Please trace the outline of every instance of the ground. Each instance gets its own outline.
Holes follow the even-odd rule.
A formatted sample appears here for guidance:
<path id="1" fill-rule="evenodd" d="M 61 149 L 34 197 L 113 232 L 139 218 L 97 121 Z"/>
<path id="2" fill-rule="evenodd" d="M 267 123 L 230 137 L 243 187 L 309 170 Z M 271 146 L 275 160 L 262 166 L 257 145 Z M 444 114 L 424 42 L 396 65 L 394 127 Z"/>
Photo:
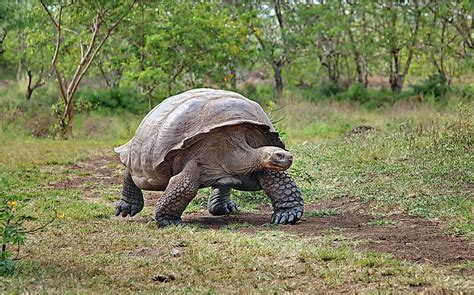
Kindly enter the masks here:
<path id="1" fill-rule="evenodd" d="M 39 219 L 26 225 L 30 228 L 42 224 L 57 212 L 59 217 L 44 230 L 31 233 L 22 248 L 14 272 L 0 278 L 0 292 L 63 292 L 67 291 L 100 293 L 107 292 L 219 293 L 348 292 L 400 291 L 405 292 L 471 292 L 474 288 L 473 220 L 472 141 L 466 134 L 472 134 L 472 121 L 456 111 L 431 110 L 426 120 L 403 125 L 407 121 L 391 113 L 358 113 L 351 117 L 352 110 L 335 112 L 348 120 L 343 123 L 324 115 L 331 106 L 321 107 L 321 123 L 314 121 L 301 127 L 278 126 L 296 160 L 290 171 L 302 190 L 306 202 L 304 218 L 295 225 L 277 226 L 269 224 L 271 212 L 268 199 L 261 193 L 234 192 L 233 196 L 242 210 L 238 215 L 212 217 L 204 207 L 209 190 L 201 190 L 184 214 L 185 226 L 158 229 L 153 220 L 153 208 L 161 192 L 145 192 L 145 210 L 133 218 L 113 217 L 114 205 L 120 195 L 123 167 L 111 148 L 124 142 L 125 138 L 57 140 L 16 137 L 4 133 L 0 138 L 0 176 L 9 182 L 7 192 L 25 196 L 25 210 Z M 373 129 L 360 132 L 350 132 L 353 128 L 368 123 L 374 125 Z M 441 115 L 443 120 L 422 130 L 418 127 Z M 300 120 L 305 120 L 304 112 L 293 111 L 300 114 Z M 297 126 L 289 117 L 286 124 Z"/>
<path id="2" fill-rule="evenodd" d="M 391 254 L 396 257 L 412 261 L 440 263 L 445 264 L 474 259 L 474 253 L 471 242 L 459 237 L 443 233 L 442 224 L 424 219 L 403 214 L 392 215 L 388 218 L 378 218 L 368 213 L 367 205 L 360 200 L 356 200 L 345 197 L 335 199 L 317 203 L 310 203 L 305 205 L 306 215 L 297 226 L 287 225 L 278 227 L 278 230 L 307 237 L 324 236 L 328 231 L 335 230 L 353 238 L 370 242 L 358 245 L 358 249 L 383 252 Z M 86 197 L 92 200 L 100 198 L 100 195 L 88 186 L 93 181 L 102 181 L 104 185 L 120 186 L 123 178 L 110 167 L 120 161 L 117 156 L 106 154 L 93 157 L 70 167 L 81 176 L 72 175 L 67 180 L 52 184 L 54 188 L 74 188 L 82 189 Z M 183 218 L 186 223 L 195 225 L 205 229 L 225 229 L 233 226 L 243 233 L 255 233 L 259 231 L 264 231 L 273 226 L 269 224 L 272 212 L 271 205 L 259 205 L 257 210 L 251 213 L 245 212 L 236 215 L 222 216 L 212 216 L 204 208 L 198 212 L 188 214 Z M 146 192 L 146 205 L 151 211 L 162 193 Z M 152 214 L 147 219 L 142 221 L 152 222 Z M 81 175 L 90 174 L 87 178 Z"/>

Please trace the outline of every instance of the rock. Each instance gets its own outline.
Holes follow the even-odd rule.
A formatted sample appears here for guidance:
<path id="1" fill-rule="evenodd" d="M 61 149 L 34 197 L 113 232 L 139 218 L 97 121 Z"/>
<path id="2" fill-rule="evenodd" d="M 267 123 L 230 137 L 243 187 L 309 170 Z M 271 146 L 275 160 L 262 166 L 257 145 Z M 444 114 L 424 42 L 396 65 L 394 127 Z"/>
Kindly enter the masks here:
<path id="1" fill-rule="evenodd" d="M 176 248 L 174 248 L 170 251 L 170 255 L 174 257 L 178 257 L 181 256 L 181 250 Z"/>
<path id="2" fill-rule="evenodd" d="M 175 280 L 175 276 L 174 275 L 170 275 L 160 274 L 152 277 L 153 282 L 154 281 L 163 282 L 169 282 Z"/>

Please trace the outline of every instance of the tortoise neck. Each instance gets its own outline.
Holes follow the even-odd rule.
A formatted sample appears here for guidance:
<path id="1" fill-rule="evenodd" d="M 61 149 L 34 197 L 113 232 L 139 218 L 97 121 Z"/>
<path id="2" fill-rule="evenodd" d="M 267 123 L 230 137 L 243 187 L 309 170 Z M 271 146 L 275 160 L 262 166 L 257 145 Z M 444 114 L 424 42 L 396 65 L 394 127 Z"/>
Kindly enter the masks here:
<path id="1" fill-rule="evenodd" d="M 260 166 L 261 161 L 261 153 L 260 149 L 256 149 L 251 147 L 246 144 L 240 144 L 234 151 L 232 157 L 235 164 L 234 171 L 238 171 L 242 174 L 248 174 L 258 170 L 264 169 Z"/>

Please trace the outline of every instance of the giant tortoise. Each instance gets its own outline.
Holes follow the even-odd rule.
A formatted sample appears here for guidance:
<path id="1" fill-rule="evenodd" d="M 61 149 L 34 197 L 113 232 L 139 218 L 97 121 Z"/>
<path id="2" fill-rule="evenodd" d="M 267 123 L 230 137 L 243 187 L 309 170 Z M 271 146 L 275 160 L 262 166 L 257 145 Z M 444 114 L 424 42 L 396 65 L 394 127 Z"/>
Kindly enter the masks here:
<path id="1" fill-rule="evenodd" d="M 127 143 L 115 149 L 122 163 L 126 166 L 121 200 L 116 205 L 116 216 L 133 216 L 142 210 L 144 205 L 142 190 L 165 191 L 156 205 L 155 218 L 160 227 L 182 223 L 181 216 L 187 205 L 196 195 L 199 188 L 213 187 L 208 203 L 208 210 L 213 215 L 223 215 L 232 213 L 238 210 L 236 203 L 230 199 L 231 189 L 250 191 L 264 190 L 272 202 L 274 212 L 270 223 L 279 224 L 291 224 L 296 222 L 303 216 L 304 206 L 300 190 L 286 171 L 292 164 L 292 155 L 285 148 L 272 124 L 260 105 L 234 92 L 210 89 L 194 89 L 168 98 L 148 113 L 139 126 L 133 138 Z"/>

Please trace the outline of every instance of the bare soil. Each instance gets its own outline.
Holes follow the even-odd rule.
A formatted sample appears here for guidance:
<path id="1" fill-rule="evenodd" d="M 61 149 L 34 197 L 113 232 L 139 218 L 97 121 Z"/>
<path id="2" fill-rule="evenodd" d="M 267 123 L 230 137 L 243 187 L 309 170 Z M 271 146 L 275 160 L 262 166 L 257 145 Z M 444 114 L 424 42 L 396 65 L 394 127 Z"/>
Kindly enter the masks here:
<path id="1" fill-rule="evenodd" d="M 450 264 L 474 259 L 474 243 L 459 236 L 447 235 L 442 228 L 442 223 L 402 214 L 389 216 L 384 218 L 391 220 L 392 225 L 375 225 L 370 222 L 377 219 L 367 213 L 370 205 L 347 197 L 343 197 L 333 200 L 325 200 L 315 204 L 307 204 L 305 208 L 306 211 L 330 208 L 337 208 L 342 214 L 332 216 L 312 217 L 304 217 L 297 224 L 274 227 L 268 227 L 272 209 L 266 205 L 261 206 L 258 213 L 243 213 L 235 215 L 215 217 L 204 211 L 183 216 L 185 223 L 194 224 L 207 228 L 221 229 L 233 224 L 241 224 L 235 229 L 247 233 L 254 233 L 265 230 L 274 229 L 305 236 L 323 236 L 335 230 L 342 234 L 366 241 L 358 246 L 359 250 L 370 251 L 378 251 L 392 254 L 397 257 L 411 261 L 426 262 L 437 264 Z M 69 175 L 68 180 L 52 184 L 56 188 L 69 188 L 74 187 L 83 188 L 87 197 L 95 192 L 87 187 L 87 183 L 100 183 L 107 186 L 113 186 L 119 191 L 122 181 L 120 173 L 120 165 L 117 157 L 108 154 L 95 156 L 67 168 L 76 172 Z M 154 206 L 160 194 L 145 194 L 145 205 Z"/>

